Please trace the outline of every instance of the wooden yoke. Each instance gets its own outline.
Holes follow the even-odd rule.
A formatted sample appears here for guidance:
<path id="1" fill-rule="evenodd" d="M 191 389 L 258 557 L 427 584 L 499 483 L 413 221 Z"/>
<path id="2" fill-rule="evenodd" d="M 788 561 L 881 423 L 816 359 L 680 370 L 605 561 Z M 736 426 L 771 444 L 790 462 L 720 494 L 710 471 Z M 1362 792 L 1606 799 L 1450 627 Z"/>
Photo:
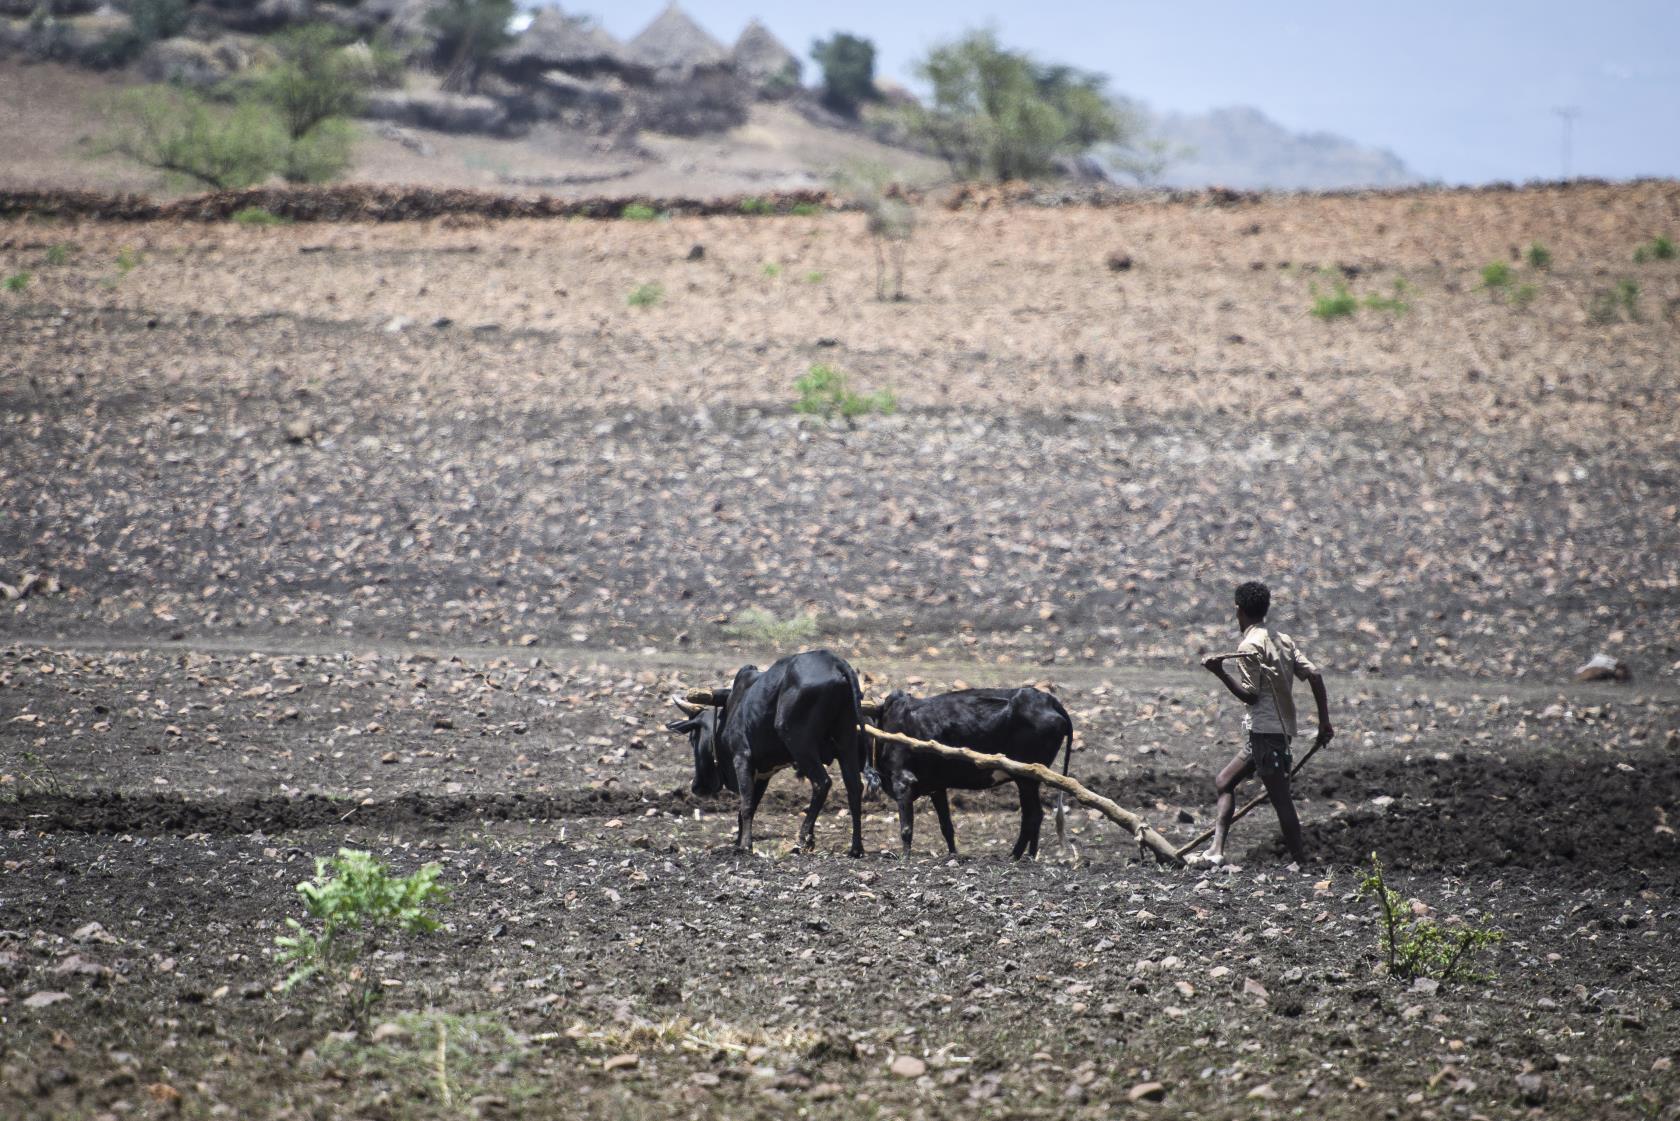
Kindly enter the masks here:
<path id="1" fill-rule="evenodd" d="M 963 759 L 987 769 L 1002 772 L 1016 778 L 1030 778 L 1068 793 L 1078 801 L 1094 808 L 1133 835 L 1141 850 L 1147 849 L 1162 863 L 1181 866 L 1185 863 L 1175 847 L 1138 815 L 1125 809 L 1110 799 L 1096 793 L 1075 780 L 1041 765 L 1022 763 L 1000 755 L 988 754 L 889 732 L 865 723 L 863 731 L 879 741 L 900 743 L 911 748 Z M 691 715 L 708 706 L 716 706 L 719 702 L 713 690 L 697 689 L 672 700 L 681 710 Z M 867 718 L 879 718 L 880 706 L 865 704 L 862 709 Z"/>

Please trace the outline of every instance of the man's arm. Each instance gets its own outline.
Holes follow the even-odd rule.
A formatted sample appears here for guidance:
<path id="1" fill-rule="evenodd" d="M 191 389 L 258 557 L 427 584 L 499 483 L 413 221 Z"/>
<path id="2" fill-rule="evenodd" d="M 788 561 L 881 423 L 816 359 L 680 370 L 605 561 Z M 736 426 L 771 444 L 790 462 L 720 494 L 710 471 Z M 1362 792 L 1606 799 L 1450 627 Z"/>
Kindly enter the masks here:
<path id="1" fill-rule="evenodd" d="M 1220 657 L 1210 657 L 1202 663 L 1205 669 L 1214 674 L 1236 698 L 1246 705 L 1253 706 L 1258 700 L 1258 693 L 1233 679 L 1224 669 L 1224 659 Z M 1318 688 L 1322 691 L 1322 684 Z M 1325 711 L 1321 706 L 1321 712 Z"/>
<path id="2" fill-rule="evenodd" d="M 1312 692 L 1317 708 L 1317 721 L 1318 729 L 1315 743 L 1318 747 L 1326 744 L 1335 736 L 1329 713 L 1327 693 L 1321 674 L 1315 671 L 1307 674 L 1307 680 Z"/>

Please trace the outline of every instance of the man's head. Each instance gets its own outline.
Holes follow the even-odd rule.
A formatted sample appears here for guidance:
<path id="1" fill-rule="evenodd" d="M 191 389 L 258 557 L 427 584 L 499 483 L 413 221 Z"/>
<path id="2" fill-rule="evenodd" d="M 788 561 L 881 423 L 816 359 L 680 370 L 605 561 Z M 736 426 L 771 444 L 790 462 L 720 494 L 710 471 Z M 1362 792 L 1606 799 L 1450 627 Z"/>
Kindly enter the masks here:
<path id="1" fill-rule="evenodd" d="M 1235 600 L 1240 624 L 1245 627 L 1262 622 L 1268 613 L 1270 602 L 1270 592 L 1266 585 L 1257 581 L 1248 581 L 1238 586 L 1235 593 Z"/>

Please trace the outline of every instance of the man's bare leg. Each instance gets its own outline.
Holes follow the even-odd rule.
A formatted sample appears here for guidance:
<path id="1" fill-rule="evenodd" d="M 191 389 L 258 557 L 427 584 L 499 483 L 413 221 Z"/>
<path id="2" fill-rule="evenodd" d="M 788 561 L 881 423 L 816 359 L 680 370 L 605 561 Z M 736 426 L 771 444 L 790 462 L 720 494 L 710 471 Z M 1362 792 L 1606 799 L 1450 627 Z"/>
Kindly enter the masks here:
<path id="1" fill-rule="evenodd" d="M 1227 833 L 1235 812 L 1236 794 L 1237 787 L 1254 771 L 1254 761 L 1240 750 L 1216 777 L 1216 816 L 1214 837 L 1208 853 L 1208 858 L 1215 862 L 1223 861 Z"/>
<path id="2" fill-rule="evenodd" d="M 1292 801 L 1290 774 L 1286 771 L 1280 770 L 1270 774 L 1262 773 L 1261 777 L 1277 816 L 1286 845 L 1296 862 L 1305 865 L 1306 858 L 1298 816 Z"/>

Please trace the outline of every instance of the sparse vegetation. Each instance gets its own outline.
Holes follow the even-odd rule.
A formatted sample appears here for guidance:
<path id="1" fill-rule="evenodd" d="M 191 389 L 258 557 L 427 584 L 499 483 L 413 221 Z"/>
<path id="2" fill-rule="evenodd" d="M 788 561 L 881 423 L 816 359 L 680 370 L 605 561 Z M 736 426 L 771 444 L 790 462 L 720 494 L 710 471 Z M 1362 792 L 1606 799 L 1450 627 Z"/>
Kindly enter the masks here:
<path id="1" fill-rule="evenodd" d="M 644 283 L 632 290 L 628 297 L 628 304 L 633 307 L 651 307 L 657 305 L 663 298 L 663 287 L 656 283 Z"/>
<path id="2" fill-rule="evenodd" d="M 754 216 L 768 215 L 774 213 L 774 206 L 767 200 L 755 196 L 741 199 L 738 209 L 743 215 Z"/>
<path id="3" fill-rule="evenodd" d="M 1358 311 L 1359 301 L 1349 290 L 1346 284 L 1338 281 L 1331 294 L 1327 295 L 1321 293 L 1316 284 L 1310 286 L 1313 300 L 1310 314 L 1325 321 L 1352 316 Z"/>
<path id="4" fill-rule="evenodd" d="M 15 801 L 20 798 L 34 795 L 57 796 L 64 793 L 65 787 L 54 767 L 37 753 L 29 751 L 21 751 L 16 762 L 10 765 L 10 769 L 0 773 L 0 800 Z"/>
<path id="5" fill-rule="evenodd" d="M 1590 321 L 1602 325 L 1626 320 L 1638 322 L 1641 318 L 1639 309 L 1640 291 L 1639 285 L 1630 278 L 1622 278 L 1613 288 L 1599 289 L 1592 296 L 1588 309 Z"/>
<path id="6" fill-rule="evenodd" d="M 126 91 L 115 99 L 112 112 L 115 122 L 106 146 L 145 165 L 215 189 L 241 188 L 262 181 L 282 165 L 288 144 L 278 116 L 267 106 L 249 99 L 230 107 L 215 105 L 196 93 L 165 86 L 147 86 Z"/>
<path id="7" fill-rule="evenodd" d="M 816 204 L 809 202 L 800 202 L 793 205 L 789 212 L 792 216 L 805 217 L 815 216 L 821 212 L 820 208 Z"/>
<path id="8" fill-rule="evenodd" d="M 1667 236 L 1657 236 L 1635 250 L 1633 261 L 1641 264 L 1653 261 L 1663 261 L 1675 259 L 1677 252 L 1674 244 Z"/>
<path id="9" fill-rule="evenodd" d="M 768 278 L 778 278 L 782 270 L 780 265 L 770 261 L 762 266 L 762 274 Z"/>
<path id="10" fill-rule="evenodd" d="M 1503 941 L 1503 933 L 1490 927 L 1485 917 L 1479 924 L 1447 927 L 1428 917 L 1426 913 L 1414 915 L 1414 909 L 1386 883 L 1381 863 L 1376 853 L 1371 853 L 1371 873 L 1361 882 L 1360 897 L 1373 896 L 1377 899 L 1381 922 L 1379 948 L 1389 975 L 1402 980 L 1424 977 L 1445 983 L 1455 980 L 1486 980 L 1488 976 L 1469 969 L 1469 960 L 1477 951 Z"/>
<path id="11" fill-rule="evenodd" d="M 119 274 L 125 276 L 140 264 L 142 257 L 138 252 L 130 248 L 126 247 L 119 251 L 114 261 Z"/>
<path id="12" fill-rule="evenodd" d="M 1514 282 L 1515 272 L 1508 263 L 1503 261 L 1494 261 L 1484 265 L 1480 271 L 1480 287 L 1492 294 L 1504 294 Z"/>
<path id="13" fill-rule="evenodd" d="M 286 992 L 319 975 L 343 998 L 349 1022 L 359 1028 L 381 996 L 382 987 L 372 973 L 368 960 L 383 940 L 396 933 L 425 934 L 440 926 L 431 909 L 447 899 L 447 890 L 437 882 L 440 866 L 430 864 L 405 877 L 395 876 L 368 852 L 341 848 L 333 858 L 317 858 L 315 878 L 296 885 L 312 924 L 308 927 L 292 917 L 285 921 L 291 933 L 276 937 L 278 963 L 294 967 L 282 985 Z"/>
<path id="14" fill-rule="evenodd" d="M 269 227 L 290 224 L 290 220 L 260 207 L 246 207 L 231 214 L 231 220 L 238 224 L 257 227 Z"/>
<path id="15" fill-rule="evenodd" d="M 832 111 L 855 119 L 864 103 L 879 98 L 874 79 L 875 47 L 871 40 L 843 32 L 837 32 L 827 39 L 813 41 L 811 56 L 823 70 L 821 102 Z"/>
<path id="16" fill-rule="evenodd" d="M 660 217 L 659 212 L 653 207 L 643 203 L 631 203 L 624 206 L 620 213 L 621 218 L 631 221 L 654 221 Z"/>
<path id="17" fill-rule="evenodd" d="M 793 384 L 800 395 L 794 406 L 794 412 L 809 415 L 850 418 L 870 413 L 891 414 L 897 410 L 896 398 L 890 390 L 882 390 L 874 393 L 860 394 L 851 390 L 843 373 L 825 364 L 815 364 Z"/>
<path id="18" fill-rule="evenodd" d="M 1538 295 L 1538 285 L 1526 282 L 1515 286 L 1510 292 L 1510 301 L 1513 306 L 1519 308 L 1527 308 Z"/>
<path id="19" fill-rule="evenodd" d="M 1386 296 L 1374 293 L 1367 295 L 1362 302 L 1364 307 L 1370 310 L 1386 312 L 1397 316 L 1406 314 L 1410 309 L 1411 305 L 1405 298 L 1411 289 L 1407 282 L 1402 278 L 1396 278 L 1392 283 L 1392 295 Z"/>
<path id="20" fill-rule="evenodd" d="M 737 613 L 724 629 L 728 635 L 739 640 L 761 644 L 779 649 L 807 640 L 815 636 L 819 629 L 817 617 L 813 613 L 802 612 L 783 619 L 764 609 L 749 608 Z"/>
<path id="21" fill-rule="evenodd" d="M 1552 255 L 1549 249 L 1537 241 L 1536 241 L 1531 243 L 1525 253 L 1525 260 L 1529 267 L 1536 270 L 1548 270 L 1552 264 Z"/>
<path id="22" fill-rule="evenodd" d="M 275 107 L 292 142 L 302 141 L 324 125 L 355 115 L 373 75 L 369 67 L 359 64 L 346 50 L 346 36 L 340 29 L 326 24 L 310 24 L 290 29 L 272 40 L 280 60 L 257 78 L 256 89 L 260 98 Z"/>
<path id="23" fill-rule="evenodd" d="M 9 292 L 20 293 L 26 290 L 32 278 L 32 274 L 26 271 L 22 271 L 7 276 L 4 282 L 5 289 Z"/>
<path id="24" fill-rule="evenodd" d="M 910 130 L 929 142 L 959 177 L 989 176 L 998 180 L 1042 178 L 1055 172 L 1058 157 L 1079 155 L 1098 144 L 1123 142 L 1128 124 L 1107 96 L 1104 76 L 1067 66 L 1040 63 L 1024 53 L 1002 47 L 992 31 L 976 31 L 955 42 L 935 47 L 917 66 L 917 73 L 933 86 L 930 106 L 907 111 Z"/>
<path id="25" fill-rule="evenodd" d="M 426 11 L 425 19 L 436 34 L 435 60 L 445 73 L 443 88 L 455 92 L 474 91 L 485 66 L 494 55 L 512 39 L 508 27 L 515 13 L 515 0 L 443 0 Z"/>
<path id="26" fill-rule="evenodd" d="M 825 274 L 819 271 L 812 270 L 806 273 L 804 277 L 805 282 L 813 285 L 822 283 L 825 278 Z"/>
<path id="27" fill-rule="evenodd" d="M 49 246 L 44 257 L 44 263 L 49 266 L 57 267 L 67 264 L 74 247 L 67 243 L 60 242 Z"/>

